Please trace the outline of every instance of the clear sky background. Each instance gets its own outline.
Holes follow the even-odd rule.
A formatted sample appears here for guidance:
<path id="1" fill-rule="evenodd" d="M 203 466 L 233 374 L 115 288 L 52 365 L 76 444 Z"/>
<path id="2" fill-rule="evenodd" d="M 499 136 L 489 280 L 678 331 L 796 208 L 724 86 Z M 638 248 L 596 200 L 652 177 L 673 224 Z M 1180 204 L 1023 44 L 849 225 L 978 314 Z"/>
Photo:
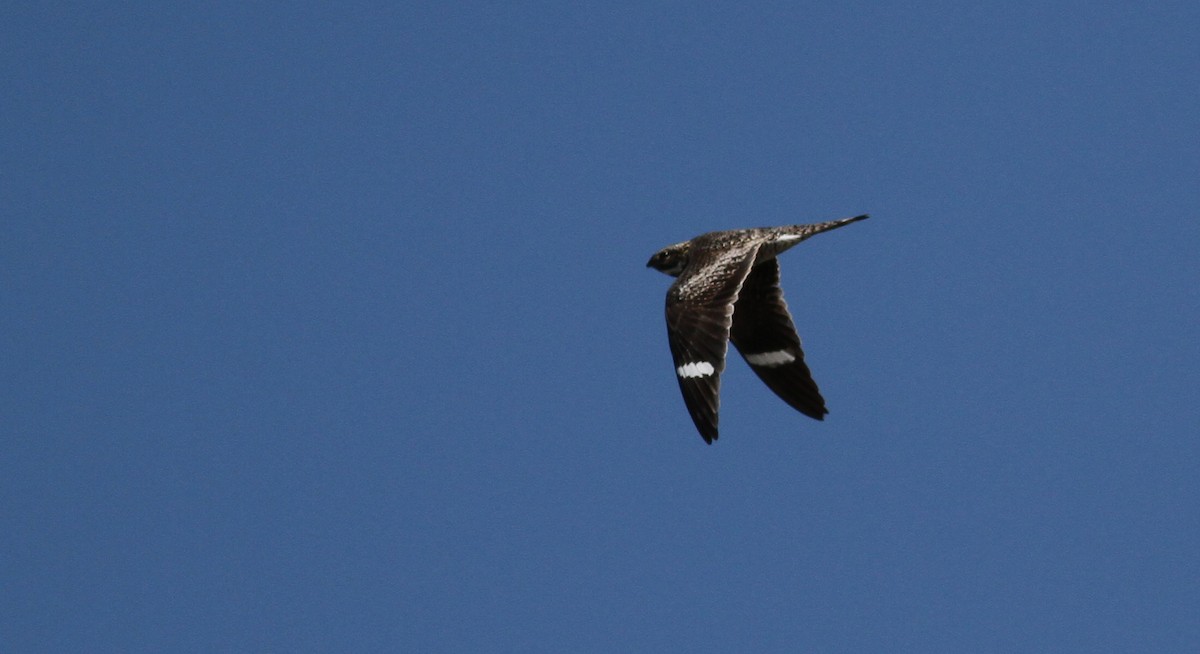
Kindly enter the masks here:
<path id="1" fill-rule="evenodd" d="M 1196 652 L 1200 646 L 1200 40 L 1198 3 L 545 3 L 50 3 L 9 4 L 0 21 L 0 355 L 0 532 L 0 649 L 7 651 L 427 651 Z M 783 405 L 735 356 L 724 378 L 721 440 L 706 447 L 689 420 L 673 376 L 662 311 L 668 278 L 644 266 L 654 250 L 710 230 L 821 221 L 866 212 L 873 218 L 810 240 L 781 258 L 784 287 L 831 415 L 817 423 Z"/>

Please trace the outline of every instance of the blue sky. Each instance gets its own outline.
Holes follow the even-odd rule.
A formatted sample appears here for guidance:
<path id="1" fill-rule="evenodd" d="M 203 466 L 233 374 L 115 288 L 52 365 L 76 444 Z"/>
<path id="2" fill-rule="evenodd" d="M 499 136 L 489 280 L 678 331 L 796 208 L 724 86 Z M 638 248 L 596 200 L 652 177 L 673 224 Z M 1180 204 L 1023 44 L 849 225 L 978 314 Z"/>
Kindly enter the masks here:
<path id="1" fill-rule="evenodd" d="M 540 3 L 312 4 L 31 3 L 8 8 L 1 23 L 0 276 L 2 575 L 0 634 L 11 651 L 447 651 L 1194 652 L 1200 644 L 1200 426 L 1199 385 L 1200 7 L 1180 1 L 1126 7 L 1101 3 Z M 823 221 L 866 212 L 872 219 L 810 240 L 781 258 L 784 289 L 831 414 L 820 424 L 784 406 L 735 356 L 723 378 L 721 440 L 707 447 L 693 429 L 673 378 L 661 307 L 669 279 L 643 266 L 654 250 L 708 230 Z"/>

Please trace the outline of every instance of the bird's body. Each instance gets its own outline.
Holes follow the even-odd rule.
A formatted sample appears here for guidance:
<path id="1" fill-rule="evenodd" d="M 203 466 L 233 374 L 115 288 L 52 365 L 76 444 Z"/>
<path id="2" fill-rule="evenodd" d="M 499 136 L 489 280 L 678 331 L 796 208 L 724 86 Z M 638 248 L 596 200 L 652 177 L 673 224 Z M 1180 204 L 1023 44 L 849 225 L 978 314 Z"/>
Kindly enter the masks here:
<path id="1" fill-rule="evenodd" d="M 709 443 L 718 438 L 719 378 L 724 368 L 728 341 L 732 341 L 752 369 L 780 398 L 799 411 L 819 421 L 829 412 L 805 362 L 800 340 L 782 296 L 777 255 L 812 236 L 868 217 L 860 216 L 816 224 L 711 232 L 658 251 L 646 265 L 677 278 L 667 292 L 666 313 L 670 346 L 680 387 L 690 414 L 701 436 Z"/>

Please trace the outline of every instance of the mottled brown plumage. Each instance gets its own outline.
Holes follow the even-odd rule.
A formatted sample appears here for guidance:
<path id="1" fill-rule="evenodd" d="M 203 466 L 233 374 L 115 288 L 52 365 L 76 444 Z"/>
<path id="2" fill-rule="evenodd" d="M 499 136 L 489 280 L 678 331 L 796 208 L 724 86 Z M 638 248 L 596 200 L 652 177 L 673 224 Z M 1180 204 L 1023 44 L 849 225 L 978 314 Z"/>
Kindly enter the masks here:
<path id="1" fill-rule="evenodd" d="M 728 341 L 732 341 L 746 361 L 773 392 L 795 409 L 819 421 L 829 412 L 804 360 L 801 343 L 781 292 L 778 255 L 809 237 L 869 217 L 861 216 L 814 224 L 713 232 L 659 250 L 646 265 L 677 278 L 667 292 L 666 311 L 669 341 L 678 380 L 687 408 L 701 436 L 710 444 L 718 437 L 719 383 L 725 364 Z"/>

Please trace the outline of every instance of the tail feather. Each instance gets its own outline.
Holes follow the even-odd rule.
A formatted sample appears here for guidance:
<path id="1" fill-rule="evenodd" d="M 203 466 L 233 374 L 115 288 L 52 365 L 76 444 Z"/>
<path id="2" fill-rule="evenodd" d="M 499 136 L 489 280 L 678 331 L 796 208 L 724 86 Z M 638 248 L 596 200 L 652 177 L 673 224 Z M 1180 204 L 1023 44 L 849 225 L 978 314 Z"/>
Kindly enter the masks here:
<path id="1" fill-rule="evenodd" d="M 869 214 L 863 214 L 857 216 L 819 223 L 798 225 L 792 226 L 796 234 L 806 238 L 819 233 L 830 230 L 855 222 L 869 218 Z"/>
<path id="2" fill-rule="evenodd" d="M 868 213 L 857 216 L 813 224 L 800 224 L 782 228 L 782 233 L 774 239 L 759 256 L 776 256 L 816 234 L 833 229 L 868 218 Z"/>

